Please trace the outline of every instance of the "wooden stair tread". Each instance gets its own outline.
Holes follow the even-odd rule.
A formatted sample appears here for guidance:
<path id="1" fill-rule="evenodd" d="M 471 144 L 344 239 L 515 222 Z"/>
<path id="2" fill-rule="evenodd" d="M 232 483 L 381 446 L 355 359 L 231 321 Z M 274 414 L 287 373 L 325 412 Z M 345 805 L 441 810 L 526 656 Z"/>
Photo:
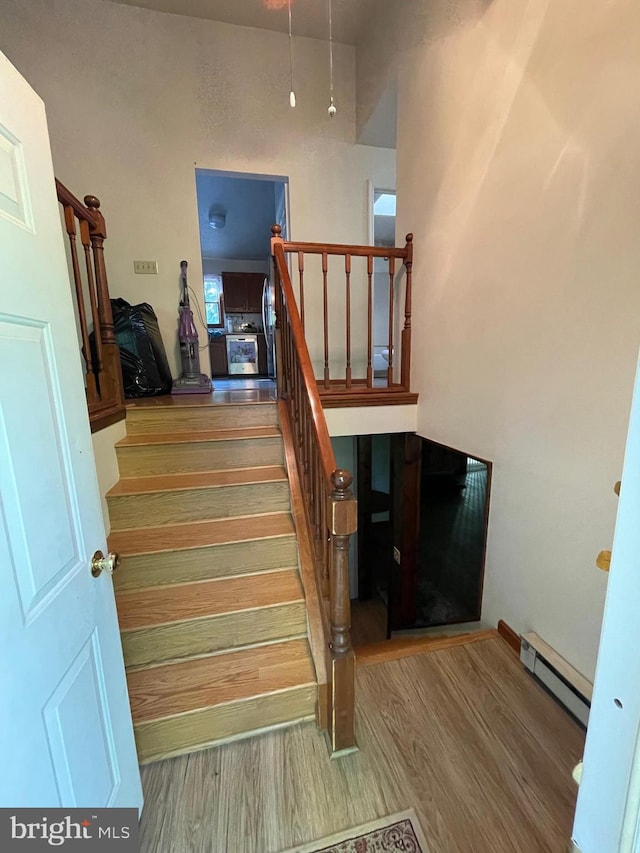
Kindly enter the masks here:
<path id="1" fill-rule="evenodd" d="M 239 389 L 234 391 L 224 392 L 217 391 L 211 395 L 198 394 L 173 396 L 169 395 L 131 400 L 126 403 L 126 411 L 157 411 L 163 409 L 217 407 L 245 405 L 267 405 L 276 406 L 275 389 L 269 391 L 246 389 Z"/>
<path id="2" fill-rule="evenodd" d="M 297 639 L 274 644 L 178 662 L 130 672 L 127 677 L 133 721 L 137 724 L 281 691 L 309 684 L 315 684 L 315 677 L 306 639 Z"/>
<path id="3" fill-rule="evenodd" d="M 188 550 L 202 547 L 295 535 L 291 513 L 279 512 L 261 515 L 243 516 L 152 527 L 129 528 L 124 530 L 112 532 L 108 540 L 109 549 L 117 552 L 122 556 L 155 553 L 177 550 Z"/>
<path id="4" fill-rule="evenodd" d="M 181 584 L 133 589 L 117 594 L 117 609 L 121 632 L 208 616 L 212 616 L 296 602 L 305 600 L 297 568 L 254 575 L 247 575 Z"/>
<path id="5" fill-rule="evenodd" d="M 277 427 L 263 426 L 234 429 L 205 430 L 159 433 L 144 433 L 127 435 L 116 443 L 115 447 L 124 447 L 184 443 L 192 443 L 212 441 L 223 441 L 245 439 L 256 439 L 281 437 L 281 432 Z"/>
<path id="6" fill-rule="evenodd" d="M 129 495 L 201 488 L 212 488 L 237 485 L 250 485 L 260 483 L 287 481 L 287 476 L 283 466 L 263 466 L 250 468 L 224 469 L 209 471 L 151 475 L 123 478 L 107 493 L 107 497 L 113 497 Z"/>

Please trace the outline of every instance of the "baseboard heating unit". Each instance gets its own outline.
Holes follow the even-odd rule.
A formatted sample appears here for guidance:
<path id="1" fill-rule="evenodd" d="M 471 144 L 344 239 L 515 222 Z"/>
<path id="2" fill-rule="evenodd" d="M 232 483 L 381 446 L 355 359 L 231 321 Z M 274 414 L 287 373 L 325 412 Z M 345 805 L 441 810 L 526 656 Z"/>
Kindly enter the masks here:
<path id="1" fill-rule="evenodd" d="M 592 695 L 592 684 L 576 670 L 550 646 L 535 633 L 527 633 L 521 637 L 520 660 L 530 673 L 586 728 L 588 721 Z"/>

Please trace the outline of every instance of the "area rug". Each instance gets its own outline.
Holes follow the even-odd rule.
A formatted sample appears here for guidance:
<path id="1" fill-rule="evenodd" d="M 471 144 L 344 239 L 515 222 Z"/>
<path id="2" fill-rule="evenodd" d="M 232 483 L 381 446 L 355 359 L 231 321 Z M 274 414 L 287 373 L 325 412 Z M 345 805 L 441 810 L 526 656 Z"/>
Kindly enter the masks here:
<path id="1" fill-rule="evenodd" d="M 430 853 L 430 849 L 427 845 L 414 810 L 410 810 L 395 814 L 319 840 L 303 846 L 293 848 L 283 853 L 399 853 Z"/>

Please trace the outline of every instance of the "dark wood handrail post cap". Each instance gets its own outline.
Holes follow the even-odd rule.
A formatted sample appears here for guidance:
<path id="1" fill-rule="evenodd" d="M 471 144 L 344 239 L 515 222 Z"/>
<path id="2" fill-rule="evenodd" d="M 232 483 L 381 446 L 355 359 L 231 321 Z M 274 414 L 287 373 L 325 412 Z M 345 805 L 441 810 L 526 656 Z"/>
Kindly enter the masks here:
<path id="1" fill-rule="evenodd" d="M 332 473 L 331 478 L 333 489 L 328 502 L 329 528 L 333 536 L 342 537 L 348 537 L 357 530 L 357 503 L 350 489 L 353 479 L 351 473 L 343 469 L 337 469 Z"/>
<path id="2" fill-rule="evenodd" d="M 101 202 L 95 195 L 88 195 L 84 197 L 84 203 L 87 208 L 93 215 L 93 220 L 90 224 L 90 229 L 93 240 L 98 241 L 101 239 L 107 239 L 106 226 L 104 218 L 100 210 Z M 101 244 L 94 242 L 94 248 L 99 248 Z"/>
<path id="3" fill-rule="evenodd" d="M 280 237 L 282 233 L 282 228 L 279 224 L 275 223 L 277 224 L 272 225 L 271 230 L 272 236 L 276 237 Z"/>
<path id="4" fill-rule="evenodd" d="M 404 263 L 407 268 L 410 269 L 412 264 L 413 256 L 413 233 L 409 232 L 406 236 L 406 241 L 404 259 Z"/>
<path id="5" fill-rule="evenodd" d="M 349 495 L 347 494 L 353 481 L 353 477 L 351 473 L 344 469 L 336 469 L 331 476 L 331 480 L 333 488 L 331 495 L 337 499 L 347 499 Z"/>

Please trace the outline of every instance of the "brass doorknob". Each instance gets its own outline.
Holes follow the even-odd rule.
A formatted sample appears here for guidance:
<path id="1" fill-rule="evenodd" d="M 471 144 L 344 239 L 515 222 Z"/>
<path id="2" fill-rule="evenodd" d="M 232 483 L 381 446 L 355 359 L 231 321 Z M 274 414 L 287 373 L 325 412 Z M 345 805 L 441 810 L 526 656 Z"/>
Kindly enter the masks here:
<path id="1" fill-rule="evenodd" d="M 113 574 L 120 564 L 120 556 L 116 553 L 109 553 L 106 558 L 101 550 L 99 550 L 94 553 L 91 563 L 91 573 L 93 577 L 98 578 L 103 571 Z"/>

